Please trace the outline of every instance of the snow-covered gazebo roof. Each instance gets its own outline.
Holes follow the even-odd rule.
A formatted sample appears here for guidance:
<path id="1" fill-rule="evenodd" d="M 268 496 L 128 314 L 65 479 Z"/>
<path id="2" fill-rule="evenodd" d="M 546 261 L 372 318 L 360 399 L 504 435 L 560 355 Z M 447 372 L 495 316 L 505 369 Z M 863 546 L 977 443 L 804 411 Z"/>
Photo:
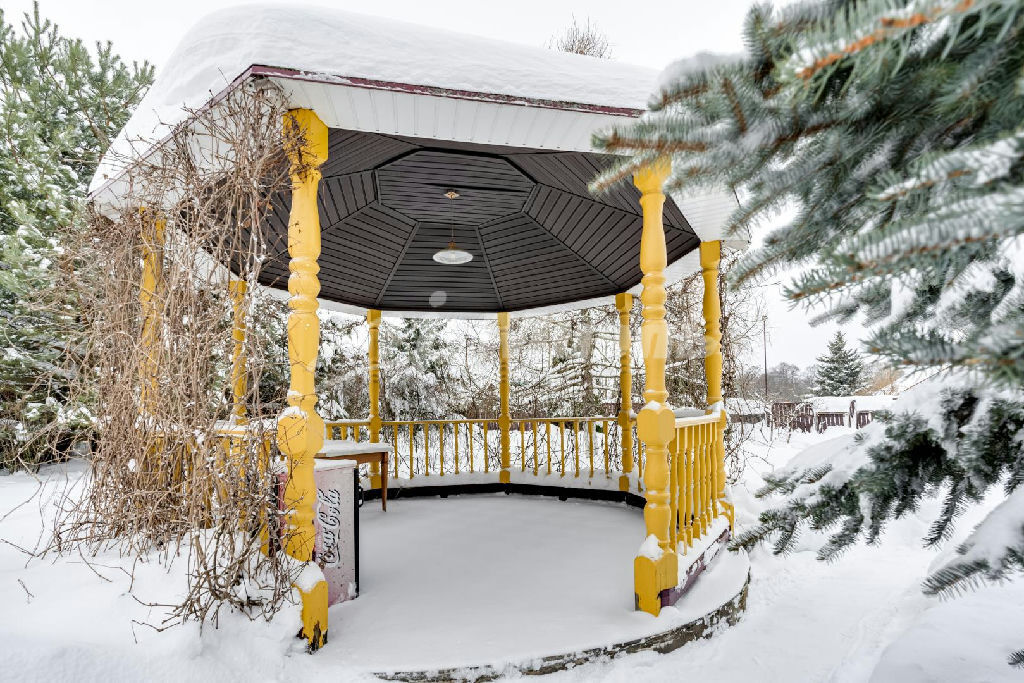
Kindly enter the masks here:
<path id="1" fill-rule="evenodd" d="M 641 114 L 658 81 L 658 72 L 637 66 L 470 36 L 352 13 L 316 8 L 253 5 L 221 10 L 203 19 L 187 34 L 99 166 L 89 191 L 100 209 L 117 210 L 132 160 L 149 155 L 176 125 L 186 124 L 187 111 L 209 106 L 249 79 L 266 79 L 281 88 L 290 107 L 312 109 L 328 127 L 330 152 L 321 183 L 321 300 L 327 307 L 355 311 L 371 308 L 403 313 L 484 316 L 503 310 L 535 313 L 555 307 L 580 307 L 605 302 L 615 293 L 637 289 L 641 274 L 638 262 L 641 222 L 637 191 L 627 186 L 600 198 L 588 194 L 587 183 L 610 159 L 591 150 L 592 133 Z M 730 193 L 669 199 L 664 212 L 670 280 L 696 270 L 698 241 L 720 239 L 723 221 L 736 204 Z M 288 286 L 286 243 L 288 197 L 279 197 L 269 221 L 270 256 L 260 277 L 263 285 L 282 290 Z M 442 266 L 429 256 L 447 243 L 453 210 L 456 242 L 475 256 L 468 265 Z M 454 204 L 443 195 L 450 188 L 460 193 Z"/>

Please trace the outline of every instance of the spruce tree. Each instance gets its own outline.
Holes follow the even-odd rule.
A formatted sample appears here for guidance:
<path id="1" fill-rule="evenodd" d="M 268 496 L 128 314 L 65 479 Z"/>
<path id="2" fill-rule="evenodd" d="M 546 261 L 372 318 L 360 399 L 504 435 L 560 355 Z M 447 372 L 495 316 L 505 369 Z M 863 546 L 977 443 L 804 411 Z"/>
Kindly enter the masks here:
<path id="1" fill-rule="evenodd" d="M 814 393 L 818 396 L 852 396 L 863 387 L 863 363 L 858 353 L 854 350 L 847 347 L 845 338 L 842 333 L 837 331 L 835 335 L 828 345 L 828 353 L 817 358 L 817 365 L 815 373 L 816 384 Z"/>
<path id="2" fill-rule="evenodd" d="M 381 394 L 382 412 L 385 419 L 443 419 L 450 416 L 450 378 L 447 371 L 451 360 L 457 357 L 457 350 L 447 335 L 447 321 L 442 319 L 404 319 L 400 325 L 382 324 L 380 341 L 382 390 Z"/>
<path id="3" fill-rule="evenodd" d="M 886 366 L 942 371 L 939 378 L 919 388 L 889 415 L 844 447 L 844 459 L 859 458 L 860 467 L 832 468 L 836 453 L 777 474 L 764 492 L 787 496 L 782 506 L 762 514 L 760 526 L 740 535 L 741 546 L 773 537 L 777 552 L 787 551 L 803 526 L 838 529 L 820 554 L 829 559 L 860 538 L 875 541 L 888 520 L 916 509 L 921 496 L 942 492 L 945 502 L 926 543 L 947 539 L 954 519 L 989 489 L 1001 485 L 1009 496 L 926 583 L 927 592 L 949 592 L 983 579 L 998 580 L 1024 567 L 1024 406 L 1024 2 L 1020 0 L 820 0 L 777 9 L 764 4 L 751 9 L 744 28 L 748 54 L 710 66 L 684 62 L 669 70 L 645 117 L 595 138 L 596 146 L 629 157 L 594 181 L 594 190 L 604 189 L 660 156 L 672 155 L 671 193 L 725 186 L 736 191 L 742 203 L 727 222 L 727 233 L 742 237 L 789 205 L 797 211 L 741 260 L 735 275 L 740 282 L 794 267 L 798 273 L 785 293 L 791 300 L 825 308 L 817 319 L 845 321 L 859 314 L 874 327 L 866 348 Z"/>
<path id="4" fill-rule="evenodd" d="M 0 9 L 0 133 L 5 141 L 0 147 L 0 464 L 9 463 L 22 448 L 25 437 L 56 418 L 72 427 L 79 409 L 65 405 L 67 378 L 62 376 L 69 340 L 64 334 L 75 321 L 75 306 L 63 294 L 58 266 L 67 260 L 62 240 L 77 224 L 88 181 L 101 155 L 152 81 L 153 69 L 147 64 L 125 65 L 107 42 L 89 50 L 82 42 L 61 35 L 56 25 L 41 18 L 37 4 L 16 29 Z"/>

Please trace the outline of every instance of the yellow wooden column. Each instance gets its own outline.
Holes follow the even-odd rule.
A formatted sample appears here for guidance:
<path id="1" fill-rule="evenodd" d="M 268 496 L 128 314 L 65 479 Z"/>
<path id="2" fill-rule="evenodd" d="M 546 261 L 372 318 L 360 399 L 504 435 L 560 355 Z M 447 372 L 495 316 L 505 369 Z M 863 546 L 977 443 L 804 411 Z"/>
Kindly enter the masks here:
<path id="1" fill-rule="evenodd" d="M 709 241 L 700 243 L 700 259 L 704 284 L 703 305 L 703 315 L 705 322 L 705 370 L 707 390 L 707 402 L 709 412 L 717 408 L 721 413 L 721 418 L 717 426 L 718 432 L 716 443 L 716 489 L 713 493 L 716 500 L 724 497 L 726 480 L 724 430 L 727 418 L 722 395 L 722 379 L 723 359 L 721 349 L 722 334 L 720 329 L 721 307 L 718 284 L 721 245 L 721 241 Z"/>
<path id="2" fill-rule="evenodd" d="M 289 477 L 284 494 L 287 517 L 286 553 L 307 565 L 296 587 L 302 598 L 302 637 L 307 638 L 309 651 L 317 650 L 327 641 L 327 585 L 318 567 L 312 562 L 315 537 L 314 510 L 317 494 L 314 478 L 314 459 L 324 442 L 324 422 L 316 411 L 315 371 L 320 337 L 317 297 L 320 291 L 318 259 L 321 249 L 317 194 L 321 174 L 319 168 L 327 157 L 328 130 L 312 110 L 296 109 L 284 115 L 285 150 L 290 161 L 292 181 L 291 209 L 288 228 L 289 282 L 288 351 L 291 371 L 288 404 L 278 423 L 278 446 L 289 462 Z"/>
<path id="3" fill-rule="evenodd" d="M 247 281 L 232 279 L 228 286 L 233 312 L 232 337 L 233 342 L 231 379 L 232 393 L 232 419 L 237 424 L 243 424 L 246 420 L 247 375 L 246 370 L 247 360 L 245 352 L 246 320 L 244 305 L 247 288 Z"/>
<path id="4" fill-rule="evenodd" d="M 511 419 L 510 414 L 509 333 L 510 321 L 508 312 L 500 312 L 496 315 L 499 332 L 499 371 L 500 413 L 499 417 L 501 464 L 499 479 L 501 483 L 510 483 L 510 435 Z"/>
<path id="5" fill-rule="evenodd" d="M 382 423 L 380 412 L 380 382 L 379 359 L 379 329 L 381 318 L 381 310 L 367 310 L 367 320 L 369 328 L 368 355 L 368 363 L 369 373 L 368 382 L 369 404 L 369 430 L 370 442 L 375 443 L 379 442 Z M 381 471 L 379 462 L 373 462 L 370 466 L 370 480 L 372 488 L 381 488 Z"/>
<path id="6" fill-rule="evenodd" d="M 620 478 L 619 487 L 621 491 L 628 491 L 630 487 L 630 477 L 634 466 L 632 450 L 633 444 L 632 431 L 630 423 L 632 382 L 631 365 L 631 354 L 630 313 L 633 303 L 633 296 L 628 293 L 616 294 L 615 303 L 619 315 L 620 379 L 621 406 L 618 418 L 621 438 L 622 468 L 623 473 Z"/>
<path id="7" fill-rule="evenodd" d="M 141 233 L 142 271 L 139 298 L 142 314 L 142 326 L 140 340 L 140 411 L 144 414 L 152 414 L 157 408 L 159 385 L 159 345 L 162 324 L 159 300 L 163 290 L 163 250 L 166 226 L 166 220 L 140 208 Z"/>
<path id="8" fill-rule="evenodd" d="M 641 295 L 643 306 L 642 343 L 646 375 L 644 397 L 647 402 L 638 414 L 637 423 L 638 437 L 645 444 L 646 462 L 644 473 L 646 538 L 657 538 L 657 551 L 645 542 L 644 552 L 634 559 L 636 607 L 655 615 L 660 613 L 661 591 L 677 585 L 678 559 L 675 548 L 670 548 L 669 459 L 668 446 L 675 433 L 675 417 L 667 402 L 668 396 L 665 381 L 665 368 L 667 349 L 667 325 L 664 319 L 666 294 L 664 270 L 667 264 L 666 247 L 662 216 L 665 197 L 661 188 L 670 171 L 669 159 L 661 159 L 634 174 L 634 183 L 641 193 L 640 202 L 643 214 L 643 228 L 640 253 L 643 289 Z"/>

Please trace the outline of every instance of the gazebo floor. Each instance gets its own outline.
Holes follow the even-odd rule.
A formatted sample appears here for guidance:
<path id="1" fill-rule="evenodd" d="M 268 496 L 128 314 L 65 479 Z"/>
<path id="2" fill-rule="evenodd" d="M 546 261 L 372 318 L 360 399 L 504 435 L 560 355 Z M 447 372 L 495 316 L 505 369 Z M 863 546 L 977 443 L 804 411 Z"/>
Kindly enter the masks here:
<path id="1" fill-rule="evenodd" d="M 514 669 L 537 672 L 562 668 L 593 657 L 646 649 L 671 650 L 694 638 L 709 636 L 718 621 L 734 622 L 744 606 L 749 567 L 745 554 L 722 553 L 674 608 L 665 608 L 658 619 L 632 609 L 632 559 L 640 542 L 643 527 L 640 512 L 622 505 L 500 495 L 394 500 L 386 514 L 371 502 L 360 510 L 360 597 L 330 608 L 330 644 L 317 656 L 359 671 L 393 674 L 400 678 L 479 678 Z"/>

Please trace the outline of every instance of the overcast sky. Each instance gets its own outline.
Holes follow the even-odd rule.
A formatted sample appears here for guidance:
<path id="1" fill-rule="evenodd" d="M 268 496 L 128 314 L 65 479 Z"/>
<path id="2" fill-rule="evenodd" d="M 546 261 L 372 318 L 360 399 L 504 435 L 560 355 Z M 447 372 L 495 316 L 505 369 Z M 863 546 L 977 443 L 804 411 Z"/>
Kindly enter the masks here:
<path id="1" fill-rule="evenodd" d="M 284 0 L 276 4 L 318 5 L 361 12 L 536 46 L 546 45 L 552 35 L 576 18 L 581 21 L 589 20 L 611 38 L 614 59 L 660 69 L 675 59 L 703 51 L 736 53 L 743 49 L 741 26 L 751 0 L 663 0 L 651 3 L 604 0 L 515 0 L 511 2 L 452 0 L 441 2 L 406 0 L 376 0 L 372 3 L 290 2 Z M 207 12 L 244 3 L 228 0 L 183 0 L 152 2 L 145 0 L 41 0 L 41 13 L 59 24 L 64 34 L 89 41 L 110 40 L 124 59 L 148 60 L 160 68 L 184 33 Z M 823 350 L 835 326 L 809 327 L 803 310 L 789 311 L 774 287 L 763 287 L 769 302 L 769 366 L 785 361 L 806 368 Z M 6 20 L 15 24 L 32 6 L 31 0 L 1 0 Z M 849 329 L 848 337 L 859 338 L 859 330 Z M 760 362 L 761 349 L 750 360 Z"/>

